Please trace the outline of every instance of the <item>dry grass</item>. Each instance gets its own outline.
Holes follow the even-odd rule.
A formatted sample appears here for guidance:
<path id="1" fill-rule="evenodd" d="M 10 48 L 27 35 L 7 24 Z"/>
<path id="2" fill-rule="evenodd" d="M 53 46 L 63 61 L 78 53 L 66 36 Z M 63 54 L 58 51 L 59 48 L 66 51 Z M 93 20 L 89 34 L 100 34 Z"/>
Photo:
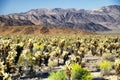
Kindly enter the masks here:
<path id="1" fill-rule="evenodd" d="M 80 35 L 87 34 L 85 35 L 91 34 L 95 34 L 93 33 L 84 31 L 75 29 L 63 28 L 52 28 L 37 26 L 11 26 L 13 27 L 10 26 L 8 27 L 0 27 L 0 34 L 53 34 L 51 35 L 60 34 L 71 34 Z"/>

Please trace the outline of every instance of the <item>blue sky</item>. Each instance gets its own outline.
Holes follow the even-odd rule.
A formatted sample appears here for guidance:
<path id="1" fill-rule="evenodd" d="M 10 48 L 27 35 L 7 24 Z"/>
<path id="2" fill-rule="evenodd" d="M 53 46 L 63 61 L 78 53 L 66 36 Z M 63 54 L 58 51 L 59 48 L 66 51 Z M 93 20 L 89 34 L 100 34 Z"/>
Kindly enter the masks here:
<path id="1" fill-rule="evenodd" d="M 118 5 L 120 4 L 120 0 L 0 0 L 0 15 L 4 14 L 17 13 L 29 11 L 30 9 L 45 8 L 71 8 L 84 9 L 88 9 L 86 10 L 98 8 L 103 6 L 114 5 Z"/>

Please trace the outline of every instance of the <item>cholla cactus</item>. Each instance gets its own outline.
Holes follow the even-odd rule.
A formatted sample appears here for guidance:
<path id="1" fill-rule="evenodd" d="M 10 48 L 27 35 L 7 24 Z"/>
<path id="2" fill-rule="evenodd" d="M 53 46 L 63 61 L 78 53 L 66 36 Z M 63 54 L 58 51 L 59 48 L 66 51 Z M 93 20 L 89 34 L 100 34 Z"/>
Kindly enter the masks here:
<path id="1" fill-rule="evenodd" d="M 43 62 L 42 57 L 43 59 L 42 52 L 41 51 L 37 51 L 32 58 L 32 59 L 35 63 L 37 65 L 41 66 L 42 62 Z"/>
<path id="2" fill-rule="evenodd" d="M 81 44 L 80 41 L 77 41 L 76 44 L 76 48 L 79 49 Z"/>
<path id="3" fill-rule="evenodd" d="M 3 76 L 3 80 L 12 80 L 10 74 L 6 73 L 3 73 L 4 77 Z"/>
<path id="4" fill-rule="evenodd" d="M 33 48 L 34 46 L 31 39 L 29 39 L 29 42 L 28 47 L 30 50 L 30 52 L 33 52 Z"/>
<path id="5" fill-rule="evenodd" d="M 2 53 L 0 57 L 2 61 L 6 62 L 6 58 L 9 54 L 8 53 L 10 50 L 10 46 L 9 41 L 7 42 L 3 42 L 1 52 Z"/>
<path id="6" fill-rule="evenodd" d="M 54 67 L 58 65 L 58 61 L 56 59 L 50 58 L 48 62 L 48 66 L 50 67 L 50 70 Z"/>
<path id="7" fill-rule="evenodd" d="M 14 60 L 16 56 L 17 52 L 13 50 L 14 51 L 9 51 L 9 54 L 6 59 L 6 64 L 5 64 L 7 68 L 6 71 L 7 72 L 9 73 L 14 72 L 15 67 L 14 66 Z"/>
<path id="8" fill-rule="evenodd" d="M 0 62 L 0 76 L 2 79 L 3 80 L 12 80 L 10 75 L 9 74 L 5 72 L 6 68 L 6 67 L 3 63 L 5 62 Z"/>
<path id="9" fill-rule="evenodd" d="M 62 53 L 63 53 L 63 49 L 65 44 L 65 40 L 61 40 L 60 44 L 59 45 L 61 51 L 59 52 Z"/>
<path id="10" fill-rule="evenodd" d="M 76 56 L 75 55 L 71 55 L 71 60 L 72 62 L 76 62 L 77 60 Z"/>
<path id="11" fill-rule="evenodd" d="M 6 66 L 4 64 L 4 62 L 0 62 L 0 72 L 4 72 L 6 68 Z"/>
<path id="12" fill-rule="evenodd" d="M 113 50 L 115 46 L 114 47 L 114 43 L 111 43 L 108 48 L 110 52 L 111 54 Z"/>
<path id="13" fill-rule="evenodd" d="M 79 54 L 81 58 L 85 58 L 84 57 L 86 53 L 86 52 L 85 48 L 81 47 L 79 51 Z"/>
<path id="14" fill-rule="evenodd" d="M 69 59 L 68 55 L 69 57 L 68 53 L 69 54 L 67 51 L 63 51 L 62 58 L 63 56 L 64 63 L 65 65 L 65 62 Z"/>
<path id="15" fill-rule="evenodd" d="M 7 56 L 6 60 L 9 60 L 14 61 L 14 59 L 16 56 L 17 53 L 14 49 L 13 51 L 9 51 L 9 55 Z"/>
<path id="16" fill-rule="evenodd" d="M 120 58 L 119 58 L 117 59 L 116 59 L 114 64 L 116 73 L 119 74 L 120 74 Z"/>
<path id="17" fill-rule="evenodd" d="M 45 66 L 48 66 L 48 61 L 50 57 L 47 53 L 44 55 L 44 62 Z"/>
<path id="18" fill-rule="evenodd" d="M 15 59 L 15 64 L 17 64 L 20 56 L 22 52 L 23 48 L 23 44 L 19 45 L 16 46 L 16 51 L 17 53 Z"/>
<path id="19" fill-rule="evenodd" d="M 66 69 L 65 70 L 68 77 L 68 80 L 71 80 L 71 67 L 72 69 L 71 64 L 68 60 L 66 63 L 66 67 L 65 65 Z"/>

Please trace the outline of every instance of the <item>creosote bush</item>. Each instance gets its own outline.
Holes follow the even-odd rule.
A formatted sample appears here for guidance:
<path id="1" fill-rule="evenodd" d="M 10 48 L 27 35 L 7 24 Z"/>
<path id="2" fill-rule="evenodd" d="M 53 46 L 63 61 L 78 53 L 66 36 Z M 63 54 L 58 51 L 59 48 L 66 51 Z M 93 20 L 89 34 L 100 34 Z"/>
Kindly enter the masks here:
<path id="1" fill-rule="evenodd" d="M 81 68 L 81 66 L 75 63 L 73 65 L 72 63 L 71 76 L 72 80 L 92 80 L 92 76 L 89 71 L 85 70 L 86 69 Z"/>
<path id="2" fill-rule="evenodd" d="M 110 71 L 112 68 L 110 61 L 104 61 L 99 64 L 102 74 L 103 75 L 109 75 Z"/>
<path id="3" fill-rule="evenodd" d="M 64 71 L 51 72 L 49 78 L 50 80 L 91 80 L 93 79 L 91 74 L 90 74 L 90 72 L 82 68 L 81 68 L 79 64 L 76 63 L 71 64 L 71 66 L 69 65 L 69 67 L 66 68 L 66 71 L 64 72 Z M 68 73 L 68 70 L 70 70 L 69 73 Z M 69 76 L 68 74 L 70 74 Z M 70 68 L 70 67 L 72 67 Z"/>
<path id="4" fill-rule="evenodd" d="M 49 78 L 51 80 L 67 80 L 67 76 L 65 75 L 64 71 L 59 71 L 55 72 L 51 72 Z"/>

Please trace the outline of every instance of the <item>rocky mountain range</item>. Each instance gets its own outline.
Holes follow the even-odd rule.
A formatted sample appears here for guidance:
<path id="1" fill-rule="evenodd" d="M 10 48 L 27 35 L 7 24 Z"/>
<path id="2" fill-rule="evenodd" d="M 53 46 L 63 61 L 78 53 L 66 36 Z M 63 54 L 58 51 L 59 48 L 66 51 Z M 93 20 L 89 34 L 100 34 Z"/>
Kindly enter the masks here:
<path id="1" fill-rule="evenodd" d="M 32 25 L 37 25 L 49 27 L 64 27 L 76 29 L 80 29 L 94 32 L 99 31 L 105 31 L 116 30 L 120 29 L 120 5 L 110 5 L 112 6 L 108 6 L 92 10 L 76 9 L 72 8 L 68 9 L 63 9 L 59 8 L 49 9 L 33 9 L 27 12 L 23 13 L 17 13 L 5 15 L 0 15 L 0 25 L 3 26 L 15 26 Z"/>

